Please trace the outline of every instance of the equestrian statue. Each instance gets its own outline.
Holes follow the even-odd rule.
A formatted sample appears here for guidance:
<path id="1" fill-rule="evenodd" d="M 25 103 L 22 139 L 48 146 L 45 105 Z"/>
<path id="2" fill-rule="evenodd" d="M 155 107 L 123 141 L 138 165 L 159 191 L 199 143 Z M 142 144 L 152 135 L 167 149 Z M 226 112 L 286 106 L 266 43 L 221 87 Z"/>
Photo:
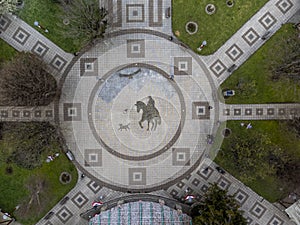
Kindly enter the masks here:
<path id="1" fill-rule="evenodd" d="M 137 101 L 135 105 L 137 108 L 137 112 L 139 113 L 141 109 L 143 111 L 141 120 L 139 122 L 140 127 L 143 129 L 142 123 L 147 119 L 148 125 L 147 131 L 149 131 L 149 124 L 151 123 L 152 125 L 151 130 L 155 131 L 157 126 L 157 124 L 161 125 L 161 118 L 157 109 L 155 106 L 155 102 L 151 96 L 148 96 L 149 99 L 147 105 L 143 102 L 141 101 Z"/>

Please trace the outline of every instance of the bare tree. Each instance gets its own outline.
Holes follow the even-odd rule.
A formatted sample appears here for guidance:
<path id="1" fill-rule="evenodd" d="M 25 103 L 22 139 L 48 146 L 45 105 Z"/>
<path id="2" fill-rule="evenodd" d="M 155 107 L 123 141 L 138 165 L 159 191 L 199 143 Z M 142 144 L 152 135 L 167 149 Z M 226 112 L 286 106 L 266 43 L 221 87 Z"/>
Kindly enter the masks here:
<path id="1" fill-rule="evenodd" d="M 8 13 L 12 13 L 16 11 L 17 9 L 17 5 L 18 5 L 20 1 L 18 0 L 0 0 L 0 16 Z"/>
<path id="2" fill-rule="evenodd" d="M 29 53 L 21 53 L 11 61 L 5 64 L 0 71 L 0 87 L 1 105 L 27 106 L 31 106 L 48 105 L 52 101 L 55 96 L 57 87 L 56 81 L 46 70 L 46 65 L 37 57 Z"/>
<path id="3" fill-rule="evenodd" d="M 99 0 L 71 0 L 68 4 L 63 1 L 62 4 L 64 8 L 66 14 L 64 16 L 69 22 L 68 26 L 66 27 L 64 32 L 65 36 L 75 39 L 83 40 L 84 43 L 91 43 L 96 39 L 103 38 L 108 25 L 106 16 L 107 18 L 108 11 L 104 7 L 100 6 Z"/>

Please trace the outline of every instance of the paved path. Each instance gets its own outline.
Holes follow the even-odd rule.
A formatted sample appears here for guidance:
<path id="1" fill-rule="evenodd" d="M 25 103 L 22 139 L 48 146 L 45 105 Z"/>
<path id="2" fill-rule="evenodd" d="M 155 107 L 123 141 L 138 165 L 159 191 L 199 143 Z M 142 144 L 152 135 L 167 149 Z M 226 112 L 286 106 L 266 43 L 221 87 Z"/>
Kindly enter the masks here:
<path id="1" fill-rule="evenodd" d="M 72 59 L 73 55 L 64 51 L 43 35 L 23 21 L 15 16 L 7 15 L 0 17 L 0 37 L 10 45 L 19 51 L 26 51 L 31 52 L 35 54 L 40 57 L 43 61 L 49 65 L 49 71 L 54 77 L 58 81 L 62 74 Z"/>
<path id="2" fill-rule="evenodd" d="M 283 120 L 290 119 L 297 115 L 300 116 L 300 104 L 298 103 L 290 104 L 286 104 L 244 104 L 222 105 L 220 111 L 223 115 L 221 121 L 232 120 Z"/>
<path id="3" fill-rule="evenodd" d="M 55 214 L 48 220 L 41 219 L 37 225 L 77 225 L 87 224 L 79 215 L 90 207 L 92 201 L 101 195 L 111 199 L 118 196 L 126 196 L 125 190 L 150 191 L 165 189 L 175 197 L 183 197 L 187 188 L 200 195 L 204 194 L 210 183 L 217 182 L 221 188 L 228 189 L 230 194 L 236 193 L 236 199 L 241 205 L 251 225 L 285 225 L 292 224 L 286 215 L 229 174 L 222 175 L 215 170 L 216 164 L 205 157 L 210 148 L 206 140 L 207 135 L 215 132 L 219 121 L 243 119 L 280 119 L 299 111 L 299 105 L 291 104 L 241 105 L 227 105 L 220 103 L 216 96 L 216 84 L 220 85 L 231 74 L 226 71 L 233 63 L 239 66 L 265 42 L 260 37 L 269 30 L 273 34 L 300 6 L 299 0 L 271 0 L 255 15 L 212 56 L 200 57 L 167 38 L 171 33 L 171 18 L 167 18 L 166 11 L 171 5 L 171 0 L 109 0 L 113 24 L 111 31 L 118 31 L 118 33 L 76 58 L 62 50 L 37 31 L 19 19 L 9 16 L 0 18 L 0 37 L 19 51 L 30 51 L 41 57 L 49 66 L 49 70 L 56 78 L 62 91 L 62 98 L 52 107 L 38 108 L 6 107 L 0 108 L 1 119 L 7 121 L 25 121 L 29 115 L 28 120 L 52 120 L 54 114 L 64 133 L 68 147 L 74 152 L 77 167 L 88 173 L 90 178 L 79 179 L 74 189 L 67 195 L 70 199 L 64 204 L 59 203 L 51 210 Z M 137 111 L 137 100 L 157 107 L 161 117 L 162 123 L 158 125 L 156 133 L 143 130 L 138 125 L 141 115 Z M 130 123 L 129 130 L 122 130 L 120 124 L 126 125 Z M 175 75 L 175 81 L 167 79 L 170 73 Z M 148 147 L 156 144 L 152 150 Z"/>
<path id="4" fill-rule="evenodd" d="M 47 106 L 31 107 L 18 107 L 14 106 L 6 107 L 0 106 L 0 122 L 4 121 L 5 122 L 18 122 L 39 121 L 45 121 L 54 122 L 54 105 L 53 103 Z"/>
<path id="5" fill-rule="evenodd" d="M 227 71 L 234 63 L 238 67 L 244 63 L 247 59 L 265 43 L 269 37 L 273 35 L 281 26 L 283 24 L 289 20 L 295 12 L 300 9 L 300 0 L 270 0 L 246 23 L 219 49 L 212 55 L 203 58 L 214 77 L 215 76 L 219 84 L 223 83 L 232 73 Z M 262 37 L 268 32 L 270 32 L 266 40 L 262 40 Z"/>

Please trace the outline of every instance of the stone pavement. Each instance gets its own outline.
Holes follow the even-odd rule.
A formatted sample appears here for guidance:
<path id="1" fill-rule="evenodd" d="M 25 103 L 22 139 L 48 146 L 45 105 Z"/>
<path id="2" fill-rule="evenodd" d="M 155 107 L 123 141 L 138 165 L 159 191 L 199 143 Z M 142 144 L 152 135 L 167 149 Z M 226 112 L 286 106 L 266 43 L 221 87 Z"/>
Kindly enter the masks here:
<path id="1" fill-rule="evenodd" d="M 290 119 L 296 116 L 300 115 L 300 103 L 293 103 L 287 104 L 281 103 L 283 104 L 244 104 L 222 105 L 220 110 L 223 114 L 224 118 L 220 121 L 233 120 L 283 120 Z"/>
<path id="2" fill-rule="evenodd" d="M 255 15 L 212 56 L 202 57 L 184 47 L 175 39 L 170 39 L 171 31 L 171 18 L 167 15 L 171 0 L 108 0 L 107 6 L 113 16 L 113 25 L 106 39 L 77 57 L 65 52 L 23 21 L 12 16 L 7 16 L 0 19 L 0 37 L 20 51 L 30 51 L 39 56 L 48 64 L 50 72 L 56 77 L 62 94 L 60 100 L 55 102 L 48 107 L 26 109 L 21 107 L 1 107 L 1 120 L 12 121 L 38 120 L 55 120 L 65 137 L 67 146 L 74 154 L 76 167 L 87 175 L 84 179 L 79 179 L 74 189 L 67 195 L 70 199 L 63 203 L 58 203 L 51 211 L 55 214 L 49 219 L 39 221 L 38 225 L 87 224 L 79 215 L 91 207 L 91 202 L 101 196 L 111 199 L 121 196 L 128 196 L 127 191 L 136 192 L 150 192 L 165 190 L 177 199 L 183 197 L 187 188 L 199 195 L 203 195 L 211 183 L 217 182 L 221 188 L 228 189 L 230 194 L 235 194 L 251 225 L 283 225 L 292 224 L 284 213 L 227 173 L 223 175 L 216 171 L 216 165 L 208 157 L 212 148 L 207 137 L 216 133 L 222 121 L 244 119 L 285 119 L 299 112 L 299 104 L 226 105 L 217 97 L 217 88 L 231 74 L 225 70 L 234 64 L 238 67 L 265 42 L 259 38 L 269 30 L 271 35 L 300 8 L 299 0 L 271 0 Z M 170 74 L 176 77 L 169 79 Z M 149 123 L 150 129 L 146 130 Z"/>
<path id="3" fill-rule="evenodd" d="M 204 61 L 212 73 L 216 78 L 219 84 L 223 83 L 232 73 L 227 71 L 232 65 L 236 65 L 236 69 L 241 65 L 257 50 L 280 28 L 282 24 L 286 23 L 300 8 L 300 0 L 270 0 L 247 22 L 220 48 L 212 55 L 204 57 Z M 269 32 L 264 41 L 262 37 Z"/>
<path id="4" fill-rule="evenodd" d="M 6 107 L 0 106 L 0 121 L 9 122 L 18 122 L 39 121 L 45 121 L 54 122 L 54 105 L 53 103 L 47 106 L 31 107 L 20 107 L 14 106 Z"/>
<path id="5" fill-rule="evenodd" d="M 20 19 L 15 16 L 11 15 L 8 15 L 0 17 L 0 37 L 10 45 L 19 51 L 24 51 L 33 53 L 42 59 L 46 63 L 49 65 L 48 70 L 54 77 L 58 81 L 69 63 L 72 59 L 73 55 L 64 51 L 39 32 L 29 25 Z"/>

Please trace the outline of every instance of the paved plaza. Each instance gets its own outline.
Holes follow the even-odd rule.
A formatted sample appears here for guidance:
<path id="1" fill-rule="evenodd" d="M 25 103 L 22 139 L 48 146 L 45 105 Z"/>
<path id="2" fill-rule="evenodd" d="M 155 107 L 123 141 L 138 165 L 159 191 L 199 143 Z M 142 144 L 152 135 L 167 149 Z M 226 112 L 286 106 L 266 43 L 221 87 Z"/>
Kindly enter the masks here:
<path id="1" fill-rule="evenodd" d="M 66 195 L 71 199 L 63 204 L 59 203 L 51 211 L 55 213 L 50 219 L 38 221 L 37 225 L 89 224 L 79 215 L 92 207 L 90 203 L 100 196 L 105 196 L 104 202 L 131 193 L 149 193 L 155 196 L 164 195 L 178 199 L 185 195 L 187 189 L 201 197 L 206 191 L 210 183 L 216 182 L 223 189 L 228 189 L 229 194 L 234 194 L 250 225 L 284 225 L 293 224 L 284 212 L 267 201 L 229 174 L 220 174 L 216 169 L 217 165 L 213 161 L 214 153 L 220 146 L 212 143 L 209 137 L 217 137 L 220 130 L 224 129 L 228 120 L 284 120 L 300 114 L 300 104 L 251 104 L 231 105 L 225 104 L 219 90 L 220 85 L 232 74 L 227 69 L 234 64 L 238 67 L 266 42 L 259 37 L 270 31 L 272 36 L 300 7 L 300 0 L 271 0 L 237 31 L 220 49 L 210 56 L 199 56 L 172 36 L 171 18 L 167 18 L 166 11 L 171 5 L 171 0 L 107 0 L 105 7 L 109 8 L 111 25 L 107 37 L 88 50 L 80 52 L 78 56 L 65 52 L 22 20 L 11 15 L 0 18 L 0 37 L 19 51 L 29 51 L 37 55 L 49 65 L 49 71 L 54 75 L 61 93 L 60 99 L 45 107 L 32 108 L 16 107 L 0 107 L 0 121 L 49 121 L 58 125 L 66 141 L 66 146 L 74 155 L 74 162 L 80 174 L 84 173 L 86 177 L 80 178 L 72 191 Z"/>

